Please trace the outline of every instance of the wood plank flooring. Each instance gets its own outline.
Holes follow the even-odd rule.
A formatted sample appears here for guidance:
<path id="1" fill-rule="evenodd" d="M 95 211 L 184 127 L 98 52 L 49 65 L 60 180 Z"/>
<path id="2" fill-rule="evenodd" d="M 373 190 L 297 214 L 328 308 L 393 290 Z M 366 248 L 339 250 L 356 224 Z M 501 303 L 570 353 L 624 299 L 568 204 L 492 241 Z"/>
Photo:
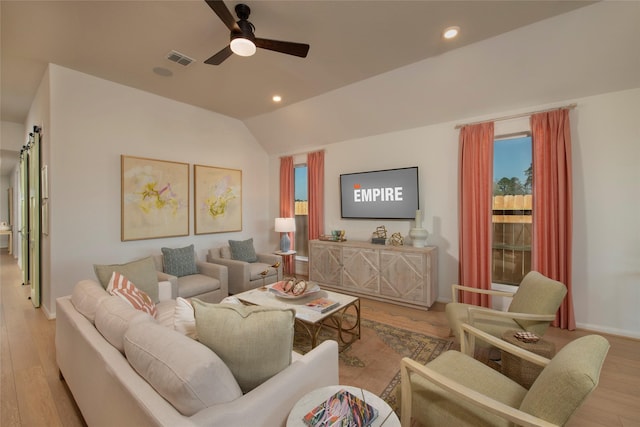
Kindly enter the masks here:
<path id="1" fill-rule="evenodd" d="M 85 424 L 65 383 L 60 381 L 55 360 L 55 320 L 47 320 L 41 309 L 35 309 L 28 298 L 29 288 L 21 285 L 21 276 L 14 259 L 2 249 L 0 258 L 0 427 L 26 426 L 81 426 Z M 611 347 L 603 368 L 598 387 L 566 426 L 572 427 L 640 427 L 640 341 L 626 338 L 602 334 L 610 341 Z M 442 304 L 437 304 L 428 311 L 409 308 L 377 301 L 362 299 L 362 317 L 443 338 L 449 337 L 449 330 Z M 544 338 L 556 343 L 558 349 L 573 339 L 590 333 L 586 331 L 568 331 L 551 328 Z"/>

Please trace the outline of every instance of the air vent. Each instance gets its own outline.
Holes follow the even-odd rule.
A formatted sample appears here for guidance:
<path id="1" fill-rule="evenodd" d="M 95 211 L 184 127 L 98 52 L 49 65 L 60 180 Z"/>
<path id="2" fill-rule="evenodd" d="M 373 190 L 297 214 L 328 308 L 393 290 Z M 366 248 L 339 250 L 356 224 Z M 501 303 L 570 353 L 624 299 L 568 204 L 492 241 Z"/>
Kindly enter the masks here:
<path id="1" fill-rule="evenodd" d="M 181 65 L 186 66 L 194 62 L 194 59 L 190 58 L 187 56 L 176 51 L 172 51 L 167 54 L 167 59 L 168 59 L 173 62 L 175 62 Z"/>

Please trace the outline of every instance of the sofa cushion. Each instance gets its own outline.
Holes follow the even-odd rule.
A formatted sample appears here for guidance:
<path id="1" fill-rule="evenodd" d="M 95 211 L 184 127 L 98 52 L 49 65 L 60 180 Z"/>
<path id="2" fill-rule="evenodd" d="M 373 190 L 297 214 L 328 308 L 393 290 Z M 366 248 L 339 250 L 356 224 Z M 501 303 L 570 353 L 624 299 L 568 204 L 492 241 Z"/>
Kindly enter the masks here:
<path id="1" fill-rule="evenodd" d="M 80 280 L 74 287 L 71 297 L 71 301 L 77 311 L 78 311 L 82 314 L 93 324 L 95 323 L 95 316 L 98 305 L 104 298 L 108 298 L 109 294 L 101 285 L 94 281 L 90 280 Z"/>
<path id="2" fill-rule="evenodd" d="M 241 306 L 233 304 L 210 304 L 193 298 L 192 303 L 195 310 L 196 328 L 199 340 L 214 351 L 230 369 L 245 394 L 284 369 L 291 364 L 295 313 L 294 309 L 280 309 L 257 306 Z"/>
<path id="3" fill-rule="evenodd" d="M 237 260 L 248 262 L 252 263 L 258 260 L 254 247 L 253 242 L 253 238 L 242 241 L 228 240 L 231 251 L 232 259 Z"/>
<path id="4" fill-rule="evenodd" d="M 156 324 L 138 324 L 130 327 L 124 338 L 125 355 L 133 368 L 163 397 L 168 401 L 183 415 L 190 416 L 208 407 L 232 401 L 242 396 L 242 392 L 229 369 L 219 357 L 205 346 L 175 331 Z"/>
<path id="5" fill-rule="evenodd" d="M 107 287 L 107 290 L 110 294 L 119 296 L 134 308 L 147 313 L 154 317 L 156 316 L 157 312 L 156 307 L 149 295 L 139 289 L 130 281 L 124 276 L 118 272 L 114 271 Z"/>
<path id="6" fill-rule="evenodd" d="M 195 275 L 184 276 L 178 279 L 178 296 L 185 298 L 196 296 L 215 291 L 221 288 L 221 283 L 219 279 L 202 274 L 193 274 Z"/>
<path id="7" fill-rule="evenodd" d="M 194 245 L 192 244 L 186 247 L 173 249 L 164 247 L 161 250 L 163 254 L 164 272 L 173 276 L 181 277 L 198 273 L 198 268 L 197 270 Z"/>
<path id="8" fill-rule="evenodd" d="M 124 353 L 123 337 L 129 326 L 138 323 L 153 323 L 154 319 L 149 314 L 135 309 L 121 298 L 117 296 L 110 296 L 101 301 L 96 311 L 95 322 L 96 328 L 108 342 L 120 351 Z"/>
<path id="9" fill-rule="evenodd" d="M 278 270 L 270 265 L 260 262 L 250 263 L 249 269 L 250 273 L 250 280 L 256 280 L 268 277 L 278 276 Z M 262 273 L 266 271 L 267 272 L 264 276 Z"/>
<path id="10" fill-rule="evenodd" d="M 106 289 L 111 278 L 113 272 L 116 271 L 122 274 L 135 284 L 140 289 L 149 295 L 151 299 L 154 303 L 159 301 L 158 292 L 158 279 L 154 261 L 152 257 L 149 257 L 123 264 L 100 265 L 96 264 L 94 266 L 95 273 L 101 285 Z"/>
<path id="11" fill-rule="evenodd" d="M 159 302 L 156 306 L 157 312 L 155 318 L 156 323 L 172 329 L 174 328 L 174 319 L 176 307 L 176 300 L 167 300 Z"/>

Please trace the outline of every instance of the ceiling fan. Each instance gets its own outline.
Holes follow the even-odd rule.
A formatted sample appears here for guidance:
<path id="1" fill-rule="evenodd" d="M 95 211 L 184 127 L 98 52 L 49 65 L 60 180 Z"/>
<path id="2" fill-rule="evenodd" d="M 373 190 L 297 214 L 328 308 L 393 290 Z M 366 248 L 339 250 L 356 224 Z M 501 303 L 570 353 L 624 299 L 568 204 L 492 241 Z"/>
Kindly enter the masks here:
<path id="1" fill-rule="evenodd" d="M 255 27 L 248 19 L 250 12 L 249 6 L 242 4 L 235 5 L 235 11 L 239 19 L 237 23 L 222 0 L 206 0 L 206 2 L 222 21 L 230 29 L 230 44 L 205 61 L 206 64 L 215 65 L 219 65 L 233 53 L 243 56 L 250 56 L 254 54 L 257 47 L 304 58 L 306 57 L 310 46 L 306 44 L 283 41 L 272 40 L 255 37 L 254 32 Z"/>

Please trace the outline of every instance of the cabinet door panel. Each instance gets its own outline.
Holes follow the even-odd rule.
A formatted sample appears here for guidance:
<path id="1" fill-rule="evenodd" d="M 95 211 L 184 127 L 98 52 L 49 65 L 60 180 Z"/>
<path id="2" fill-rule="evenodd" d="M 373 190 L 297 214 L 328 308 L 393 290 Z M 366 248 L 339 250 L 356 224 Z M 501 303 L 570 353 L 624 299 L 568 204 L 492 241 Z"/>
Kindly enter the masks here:
<path id="1" fill-rule="evenodd" d="M 350 288 L 364 292 L 372 292 L 377 293 L 379 289 L 379 252 L 375 250 L 371 250 L 358 248 L 351 248 L 345 247 L 343 250 L 343 268 L 342 283 L 345 288 Z"/>
<path id="2" fill-rule="evenodd" d="M 339 285 L 340 283 L 342 268 L 342 248 L 334 246 L 327 246 L 310 244 L 310 251 L 309 276 L 310 280 L 330 285 Z"/>
<path id="3" fill-rule="evenodd" d="M 425 255 L 421 254 L 381 251 L 380 258 L 380 294 L 386 296 L 397 298 L 407 301 L 423 302 L 426 300 L 425 289 Z"/>

